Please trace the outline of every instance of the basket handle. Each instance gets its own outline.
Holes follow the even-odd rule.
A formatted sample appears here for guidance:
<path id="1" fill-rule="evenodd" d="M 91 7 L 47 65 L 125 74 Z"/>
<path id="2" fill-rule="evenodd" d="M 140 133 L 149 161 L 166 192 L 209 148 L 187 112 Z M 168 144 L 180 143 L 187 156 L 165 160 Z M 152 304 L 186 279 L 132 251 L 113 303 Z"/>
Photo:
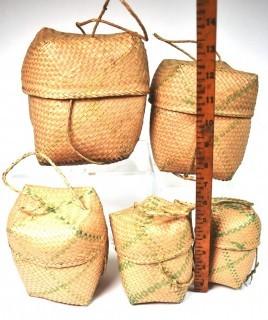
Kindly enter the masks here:
<path id="1" fill-rule="evenodd" d="M 186 51 L 181 48 L 175 44 L 179 43 L 177 44 L 189 43 L 193 43 L 197 44 L 197 41 L 193 40 L 169 40 L 164 38 L 156 33 L 154 33 L 155 38 L 170 45 L 183 53 L 191 59 L 191 60 L 196 61 L 196 58 L 195 58 Z M 222 61 L 221 56 L 217 51 L 216 54 L 219 60 L 217 61 L 221 62 Z"/>
<path id="2" fill-rule="evenodd" d="M 90 159 L 84 155 L 79 151 L 77 149 L 74 145 L 73 143 L 72 136 L 72 118 L 74 106 L 74 100 L 70 100 L 69 111 L 68 118 L 67 135 L 68 141 L 72 149 L 77 155 L 88 163 L 91 164 L 101 165 L 105 164 L 105 162 L 95 161 Z"/>
<path id="3" fill-rule="evenodd" d="M 47 156 L 44 154 L 40 152 L 28 152 L 30 153 L 26 153 L 15 161 L 4 171 L 2 175 L 2 179 L 5 185 L 11 189 L 13 191 L 19 193 L 22 191 L 18 189 L 10 184 L 7 179 L 8 174 L 13 170 L 15 166 L 16 166 L 25 159 L 29 157 L 34 156 L 40 157 L 47 161 L 55 170 L 61 177 L 66 187 L 72 191 L 74 197 L 82 204 L 84 210 L 85 209 L 86 209 L 85 205 L 82 200 L 75 191 L 66 177 L 59 167 Z"/>
<path id="4" fill-rule="evenodd" d="M 83 26 L 93 22 L 95 22 L 95 25 L 92 32 L 92 35 L 94 38 L 98 27 L 100 23 L 103 23 L 119 29 L 130 33 L 134 33 L 138 35 L 139 37 L 145 41 L 148 41 L 148 34 L 146 30 L 146 29 L 138 16 L 131 7 L 126 0 L 120 0 L 120 1 L 130 14 L 136 21 L 140 27 L 143 32 L 143 35 L 140 34 L 120 26 L 116 24 L 102 19 L 106 11 L 111 0 L 106 0 L 104 4 L 101 12 L 98 18 L 96 19 L 92 19 L 82 22 L 76 22 L 76 26 L 80 29 L 83 34 L 87 34 L 86 33 L 82 27 Z"/>

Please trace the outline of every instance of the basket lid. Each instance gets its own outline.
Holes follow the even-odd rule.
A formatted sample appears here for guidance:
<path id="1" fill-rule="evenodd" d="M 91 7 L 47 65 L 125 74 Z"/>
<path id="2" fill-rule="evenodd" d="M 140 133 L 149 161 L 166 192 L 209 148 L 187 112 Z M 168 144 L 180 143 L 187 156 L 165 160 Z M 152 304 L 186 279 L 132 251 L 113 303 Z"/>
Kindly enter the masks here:
<path id="1" fill-rule="evenodd" d="M 133 33 L 126 32 L 122 33 L 105 35 L 84 35 L 59 32 L 48 28 L 42 28 L 37 34 L 30 46 L 25 57 L 22 69 L 22 86 L 23 90 L 26 94 L 45 98 L 60 99 L 75 99 L 130 95 L 144 95 L 148 93 L 149 89 L 149 77 L 147 57 L 143 42 L 140 38 Z"/>
<path id="2" fill-rule="evenodd" d="M 42 266 L 59 268 L 79 265 L 93 260 L 103 252 L 104 254 L 107 243 L 107 230 L 101 204 L 97 195 L 93 188 L 73 188 L 82 200 L 86 208 L 82 207 L 78 200 L 73 198 L 71 190 L 66 188 L 60 189 L 27 185 L 20 194 L 13 209 L 9 217 L 7 230 L 9 243 L 14 255 L 21 258 Z"/>
<path id="3" fill-rule="evenodd" d="M 243 200 L 228 198 L 215 198 L 213 201 L 212 232 L 213 244 L 216 247 L 223 249 L 235 250 L 240 251 L 256 249 L 260 242 L 261 223 L 259 217 L 252 208 L 253 204 Z"/>
<path id="4" fill-rule="evenodd" d="M 168 60 L 164 60 L 157 69 L 152 83 L 150 99 L 151 103 L 157 107 L 180 112 L 192 114 L 196 114 L 196 62 L 192 61 Z M 249 118 L 253 116 L 255 107 L 258 89 L 258 79 L 257 75 L 250 73 L 235 70 L 224 62 L 220 61 L 216 63 L 216 115 L 220 116 L 241 117 Z"/>
<path id="5" fill-rule="evenodd" d="M 157 263 L 171 259 L 188 252 L 191 247 L 193 241 L 191 225 L 189 214 L 193 210 L 194 206 L 188 203 L 181 202 L 177 201 L 173 203 L 157 197 L 149 197 L 144 201 L 135 205 L 128 209 L 110 215 L 115 244 L 118 255 L 126 257 L 131 261 L 138 264 L 146 264 Z"/>

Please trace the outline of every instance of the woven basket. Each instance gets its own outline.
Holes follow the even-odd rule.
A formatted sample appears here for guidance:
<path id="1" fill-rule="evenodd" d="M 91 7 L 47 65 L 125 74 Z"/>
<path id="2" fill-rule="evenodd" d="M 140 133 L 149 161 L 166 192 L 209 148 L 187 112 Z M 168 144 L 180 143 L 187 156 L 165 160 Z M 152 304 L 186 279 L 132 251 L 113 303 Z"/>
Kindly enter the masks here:
<path id="1" fill-rule="evenodd" d="M 216 283 L 235 288 L 240 288 L 245 282 L 255 271 L 257 264 L 257 255 L 256 257 L 257 248 L 260 242 L 261 224 L 259 217 L 252 208 L 253 204 L 246 201 L 224 198 L 213 199 L 213 219 L 212 250 L 210 272 L 210 281 Z M 255 260 L 255 270 L 251 271 Z"/>
<path id="2" fill-rule="evenodd" d="M 164 60 L 157 69 L 152 83 L 150 99 L 152 104 L 151 123 L 151 141 L 154 158 L 158 167 L 162 171 L 184 174 L 195 174 L 196 134 L 196 61 Z M 258 77 L 254 74 L 235 70 L 220 60 L 216 64 L 216 108 L 215 131 L 214 160 L 214 178 L 222 180 L 230 180 L 243 160 L 244 155 L 250 131 L 251 121 L 254 111 L 258 88 Z"/>
<path id="3" fill-rule="evenodd" d="M 111 224 L 116 248 L 118 254 L 120 275 L 125 289 L 131 304 L 135 304 L 155 302 L 163 302 L 178 303 L 182 301 L 192 281 L 193 274 L 193 265 L 192 244 L 193 240 L 190 219 L 189 215 L 193 208 L 191 205 L 179 202 L 172 203 L 155 197 L 150 197 L 143 202 L 135 205 L 128 209 L 110 215 Z"/>
<path id="4" fill-rule="evenodd" d="M 18 198 L 10 213 L 7 227 L 8 239 L 15 263 L 29 295 L 72 305 L 89 305 L 106 264 L 108 251 L 108 240 L 107 229 L 101 203 L 94 189 L 90 188 L 73 188 L 67 183 L 68 188 L 51 188 L 40 186 L 26 185 L 20 193 Z M 18 191 L 6 182 L 6 175 L 18 162 L 32 154 L 26 154 L 9 168 L 3 175 L 4 180 L 13 190 Z M 48 163 L 53 165 L 51 161 L 40 153 L 39 158 L 44 156 Z"/>
<path id="5" fill-rule="evenodd" d="M 30 116 L 34 131 L 36 151 L 46 154 L 58 165 L 86 163 L 110 163 L 125 159 L 132 153 L 139 138 L 143 121 L 147 94 L 149 90 L 149 77 L 147 57 L 142 39 L 147 40 L 147 34 L 139 19 L 134 15 L 146 34 L 143 36 L 102 19 L 104 9 L 99 18 L 86 21 L 77 24 L 84 34 L 75 34 L 59 32 L 49 28 L 45 28 L 38 32 L 27 52 L 22 69 L 22 82 L 23 90 L 29 97 Z M 125 31 L 121 33 L 106 35 L 95 35 L 96 29 L 99 23 L 108 24 Z M 89 35 L 85 34 L 82 26 L 92 22 L 96 23 L 93 33 Z M 132 10 L 125 1 L 121 0 L 133 16 Z M 43 158 L 38 158 L 40 164 L 48 164 Z M 103 8 L 107 8 L 108 0 Z"/>

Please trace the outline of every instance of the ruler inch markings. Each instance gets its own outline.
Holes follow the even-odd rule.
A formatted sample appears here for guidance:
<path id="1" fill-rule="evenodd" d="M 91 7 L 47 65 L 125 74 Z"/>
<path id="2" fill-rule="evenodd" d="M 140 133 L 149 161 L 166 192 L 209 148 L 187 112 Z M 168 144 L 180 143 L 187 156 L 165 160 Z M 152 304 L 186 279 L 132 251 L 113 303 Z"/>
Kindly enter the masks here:
<path id="1" fill-rule="evenodd" d="M 197 180 L 196 185 L 196 215 L 195 238 L 195 249 L 194 253 L 195 259 L 195 277 L 194 281 L 195 291 L 204 292 L 208 292 L 209 274 L 211 219 L 212 188 L 213 168 L 214 123 L 215 117 L 215 101 L 216 43 L 217 7 L 217 0 L 197 0 L 197 95 L 197 109 L 196 132 L 196 176 Z"/>

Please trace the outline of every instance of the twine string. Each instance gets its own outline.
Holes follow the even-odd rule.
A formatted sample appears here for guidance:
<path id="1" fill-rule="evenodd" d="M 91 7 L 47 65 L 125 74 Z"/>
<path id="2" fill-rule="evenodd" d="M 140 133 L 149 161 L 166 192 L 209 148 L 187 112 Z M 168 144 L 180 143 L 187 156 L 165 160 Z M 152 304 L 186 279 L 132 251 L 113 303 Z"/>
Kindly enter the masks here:
<path id="1" fill-rule="evenodd" d="M 165 38 L 164 38 L 156 33 L 154 33 L 154 35 L 157 39 L 170 45 L 183 53 L 191 59 L 191 60 L 196 61 L 196 58 L 195 58 L 190 54 L 188 52 L 181 48 L 177 45 L 176 44 L 192 43 L 197 44 L 197 41 L 193 40 L 169 40 Z M 219 63 L 220 62 L 222 61 L 221 56 L 216 50 L 216 54 L 218 58 Z"/>
<path id="2" fill-rule="evenodd" d="M 71 184 L 60 168 L 47 156 L 44 154 L 40 152 L 28 152 L 30 153 L 26 153 L 19 158 L 15 161 L 3 172 L 2 177 L 3 183 L 13 191 L 17 193 L 19 193 L 23 190 L 18 189 L 8 182 L 7 177 L 10 172 L 21 162 L 25 159 L 32 156 L 36 156 L 42 158 L 48 162 L 55 170 L 62 179 L 66 187 L 71 190 L 72 193 L 75 199 L 76 198 L 82 205 L 83 209 L 87 209 L 85 205 L 82 200 L 75 191 Z"/>
<path id="3" fill-rule="evenodd" d="M 96 22 L 93 29 L 92 34 L 93 38 L 95 36 L 97 29 L 105 13 L 108 8 L 109 3 L 110 5 L 110 0 L 106 0 L 100 13 L 100 14 L 96 20 Z"/>
<path id="4" fill-rule="evenodd" d="M 245 285 L 250 285 L 252 282 L 254 275 L 254 273 L 255 275 L 258 267 L 259 267 L 258 254 L 258 248 L 256 248 L 256 254 L 254 267 L 247 277 L 245 281 Z"/>
<path id="5" fill-rule="evenodd" d="M 190 173 L 193 172 L 195 167 L 196 153 L 196 149 L 195 147 L 195 151 L 193 156 L 192 159 L 190 167 L 188 173 L 181 174 L 179 173 L 172 173 L 175 175 L 180 178 L 184 180 L 196 182 L 196 176 L 193 174 Z"/>
<path id="6" fill-rule="evenodd" d="M 69 144 L 73 151 L 74 152 L 82 159 L 86 161 L 87 163 L 91 164 L 102 165 L 106 163 L 99 161 L 95 161 L 90 159 L 84 155 L 79 151 L 77 149 L 74 145 L 73 143 L 72 134 L 72 119 L 74 107 L 74 100 L 70 100 L 69 111 L 68 116 L 67 135 L 68 140 Z"/>
<path id="7" fill-rule="evenodd" d="M 143 35 L 123 27 L 119 25 L 102 19 L 107 9 L 110 2 L 110 0 L 106 0 L 101 11 L 100 15 L 96 18 L 87 20 L 83 22 L 76 22 L 76 25 L 85 36 L 86 33 L 82 27 L 85 25 L 95 22 L 95 24 L 92 33 L 91 32 L 92 37 L 95 37 L 97 29 L 100 23 L 106 24 L 110 26 L 114 27 L 126 32 L 133 33 L 137 34 L 139 37 L 145 41 L 148 41 L 148 34 L 145 27 L 140 19 L 128 3 L 128 2 L 124 0 L 120 0 L 120 1 L 125 8 L 126 8 L 129 13 L 136 21 L 140 27 L 143 33 Z"/>
<path id="8" fill-rule="evenodd" d="M 194 277 L 194 273 L 193 271 L 189 281 L 182 283 L 179 282 L 167 268 L 164 264 L 164 262 L 160 262 L 159 265 L 161 273 L 165 276 L 171 287 L 172 288 L 176 291 L 174 292 L 178 292 L 182 289 L 187 288 L 193 283 Z"/>
<path id="9" fill-rule="evenodd" d="M 94 18 L 90 19 L 85 22 L 81 23 L 77 22 L 76 25 L 82 32 L 83 34 L 87 34 L 86 33 L 82 28 L 81 26 L 95 22 L 97 22 L 105 24 L 116 28 L 123 31 L 130 33 L 134 33 L 134 32 L 128 29 L 118 25 L 112 22 L 105 20 L 98 20 L 97 18 Z M 141 37 L 143 36 L 139 35 L 137 36 Z"/>

